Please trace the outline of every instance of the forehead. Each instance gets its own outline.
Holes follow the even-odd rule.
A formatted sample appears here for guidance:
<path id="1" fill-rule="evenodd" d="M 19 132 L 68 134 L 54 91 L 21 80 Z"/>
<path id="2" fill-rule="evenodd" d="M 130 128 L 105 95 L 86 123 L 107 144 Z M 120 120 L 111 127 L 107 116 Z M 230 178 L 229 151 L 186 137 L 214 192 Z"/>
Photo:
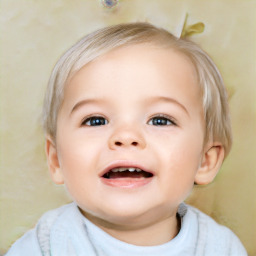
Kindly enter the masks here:
<path id="1" fill-rule="evenodd" d="M 196 71 L 192 62 L 186 55 L 171 48 L 163 47 L 147 43 L 139 44 L 120 47 L 100 56 L 87 64 L 75 74 L 66 87 L 64 101 L 66 97 L 75 96 L 79 96 L 83 94 L 80 90 L 86 90 L 88 96 L 95 96 L 96 92 L 98 97 L 103 97 L 119 95 L 120 97 L 132 90 L 134 91 L 134 98 L 142 96 L 146 98 L 148 94 L 156 93 L 163 94 L 169 93 L 174 94 L 176 98 L 183 97 L 185 93 L 188 98 L 198 101 L 200 95 L 200 88 L 198 84 Z"/>

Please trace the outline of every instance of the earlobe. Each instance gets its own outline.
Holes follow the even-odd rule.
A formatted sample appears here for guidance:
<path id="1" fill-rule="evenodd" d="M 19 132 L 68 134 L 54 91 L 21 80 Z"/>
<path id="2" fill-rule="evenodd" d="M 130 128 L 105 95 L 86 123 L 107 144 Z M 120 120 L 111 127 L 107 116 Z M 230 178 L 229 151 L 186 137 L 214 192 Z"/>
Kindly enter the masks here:
<path id="1" fill-rule="evenodd" d="M 62 174 L 60 167 L 56 146 L 52 139 L 50 137 L 46 137 L 46 145 L 45 147 L 47 159 L 48 167 L 49 168 L 52 180 L 57 184 L 63 184 L 64 182 Z"/>
<path id="2" fill-rule="evenodd" d="M 217 174 L 223 162 L 224 158 L 224 147 L 219 143 L 215 143 L 209 147 L 208 148 L 204 153 L 202 161 L 200 166 L 195 177 L 195 182 L 196 184 L 205 185 L 211 183 Z"/>

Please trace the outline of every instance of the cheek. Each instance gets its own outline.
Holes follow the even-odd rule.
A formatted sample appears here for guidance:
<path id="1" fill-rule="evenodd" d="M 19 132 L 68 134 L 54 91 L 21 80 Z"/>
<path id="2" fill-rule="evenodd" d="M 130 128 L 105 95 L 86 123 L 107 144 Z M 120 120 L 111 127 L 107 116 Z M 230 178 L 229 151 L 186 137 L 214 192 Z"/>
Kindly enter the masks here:
<path id="1" fill-rule="evenodd" d="M 165 154 L 165 160 L 162 161 L 166 166 L 162 168 L 167 170 L 167 175 L 170 179 L 179 180 L 180 182 L 181 183 L 192 182 L 200 164 L 200 155 L 199 151 L 197 151 L 187 147 L 188 148 L 173 148 L 169 152 Z"/>
<path id="2" fill-rule="evenodd" d="M 62 139 L 58 146 L 58 154 L 61 171 L 63 175 L 65 184 L 70 192 L 71 194 L 73 190 L 82 190 L 82 193 L 88 187 L 92 186 L 92 180 L 97 178 L 97 173 L 101 157 L 104 151 L 102 146 L 105 144 L 103 136 L 87 136 L 84 132 L 78 136 L 68 136 L 64 137 L 66 134 L 62 134 L 63 139 Z"/>
<path id="3" fill-rule="evenodd" d="M 173 154 L 169 155 L 169 160 L 165 167 L 164 166 L 165 175 L 160 176 L 162 190 L 164 193 L 165 198 L 169 201 L 170 199 L 175 201 L 178 204 L 185 200 L 191 192 L 194 185 L 195 177 L 198 169 L 199 163 L 199 157 L 191 152 L 185 151 L 184 150 L 180 152 L 182 153 L 176 152 L 178 154 Z"/>
<path id="4" fill-rule="evenodd" d="M 202 148 L 203 141 L 200 137 L 198 138 L 191 136 L 185 136 L 181 137 L 177 136 L 172 137 L 174 138 L 168 140 L 167 138 L 161 143 L 164 143 L 164 146 L 158 148 L 160 149 L 158 155 L 161 164 L 160 168 L 165 171 L 165 175 L 161 177 L 169 181 L 162 184 L 166 184 L 166 190 L 171 189 L 169 185 L 174 187 L 179 194 L 183 190 L 188 192 L 192 187 L 194 182 L 194 178 L 198 169 L 200 165 Z"/>
<path id="5" fill-rule="evenodd" d="M 192 129 L 187 129 L 190 131 L 184 131 L 180 130 L 175 133 L 167 133 L 163 136 L 157 136 L 152 143 L 153 144 L 152 148 L 155 148 L 159 155 L 163 157 L 176 165 L 182 165 L 192 163 L 200 158 L 202 152 L 203 146 L 204 136 L 202 132 L 198 133 L 193 131 Z"/>
<path id="6" fill-rule="evenodd" d="M 70 183 L 74 187 L 78 185 L 79 181 L 84 180 L 84 176 L 88 175 L 87 174 L 89 162 L 88 163 L 87 158 L 91 156 L 87 154 L 91 153 L 85 149 L 87 148 L 79 146 L 75 141 L 71 141 L 68 143 L 66 143 L 62 141 L 61 145 L 59 145 L 58 150 L 58 155 L 60 167 L 60 169 L 64 178 L 64 183 L 68 188 Z"/>
<path id="7" fill-rule="evenodd" d="M 94 189 L 93 184 L 95 187 L 95 171 L 92 167 L 95 160 L 90 156 L 91 151 L 87 151 L 86 148 L 81 148 L 75 147 L 74 148 L 72 144 L 68 144 L 70 145 L 64 149 L 66 150 L 60 150 L 60 166 L 62 174 L 64 179 L 64 183 L 67 190 L 72 199 L 80 205 L 81 203 L 85 201 L 90 204 L 90 200 L 91 196 L 89 195 L 88 191 L 93 191 Z"/>
<path id="8" fill-rule="evenodd" d="M 75 133 L 71 131 L 62 134 L 61 142 L 58 146 L 58 151 L 63 168 L 64 167 L 75 167 L 80 164 L 89 164 L 91 160 L 92 160 L 97 156 L 97 152 L 100 152 L 99 148 L 102 147 L 103 141 L 101 136 L 91 136 L 87 134 L 81 129 L 81 131 Z"/>

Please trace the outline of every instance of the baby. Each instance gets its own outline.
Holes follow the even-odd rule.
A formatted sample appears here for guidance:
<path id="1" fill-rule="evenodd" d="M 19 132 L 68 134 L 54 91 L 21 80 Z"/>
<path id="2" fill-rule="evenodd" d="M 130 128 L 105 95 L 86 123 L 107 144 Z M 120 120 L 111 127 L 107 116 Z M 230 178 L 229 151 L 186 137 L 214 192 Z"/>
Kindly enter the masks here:
<path id="1" fill-rule="evenodd" d="M 239 239 L 227 228 L 220 225 L 198 210 L 183 203 L 191 191 L 194 184 L 208 184 L 214 179 L 231 147 L 231 131 L 226 92 L 219 72 L 209 56 L 195 44 L 184 39 L 177 38 L 165 30 L 157 28 L 147 23 L 134 23 L 117 25 L 101 29 L 83 38 L 62 56 L 53 70 L 46 94 L 43 113 L 44 128 L 46 135 L 46 151 L 49 169 L 54 183 L 65 185 L 74 202 L 44 214 L 34 229 L 28 232 L 13 245 L 7 254 L 9 256 L 17 255 L 90 256 L 100 255 L 117 256 L 162 256 L 191 255 L 223 256 L 232 255 L 242 256 L 247 254 Z"/>

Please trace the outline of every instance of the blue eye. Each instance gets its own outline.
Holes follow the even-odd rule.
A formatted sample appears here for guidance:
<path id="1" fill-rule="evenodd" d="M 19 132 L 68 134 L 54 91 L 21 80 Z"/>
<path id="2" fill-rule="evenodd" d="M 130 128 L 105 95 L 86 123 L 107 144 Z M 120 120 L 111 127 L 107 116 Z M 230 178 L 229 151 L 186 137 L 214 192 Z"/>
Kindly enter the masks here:
<path id="1" fill-rule="evenodd" d="M 82 123 L 82 125 L 89 126 L 100 126 L 105 125 L 109 122 L 103 117 L 99 116 L 91 116 L 93 117 L 86 118 Z"/>
<path id="2" fill-rule="evenodd" d="M 159 126 L 165 126 L 176 125 L 176 123 L 169 118 L 162 116 L 158 116 L 151 118 L 149 122 L 150 125 Z"/>

